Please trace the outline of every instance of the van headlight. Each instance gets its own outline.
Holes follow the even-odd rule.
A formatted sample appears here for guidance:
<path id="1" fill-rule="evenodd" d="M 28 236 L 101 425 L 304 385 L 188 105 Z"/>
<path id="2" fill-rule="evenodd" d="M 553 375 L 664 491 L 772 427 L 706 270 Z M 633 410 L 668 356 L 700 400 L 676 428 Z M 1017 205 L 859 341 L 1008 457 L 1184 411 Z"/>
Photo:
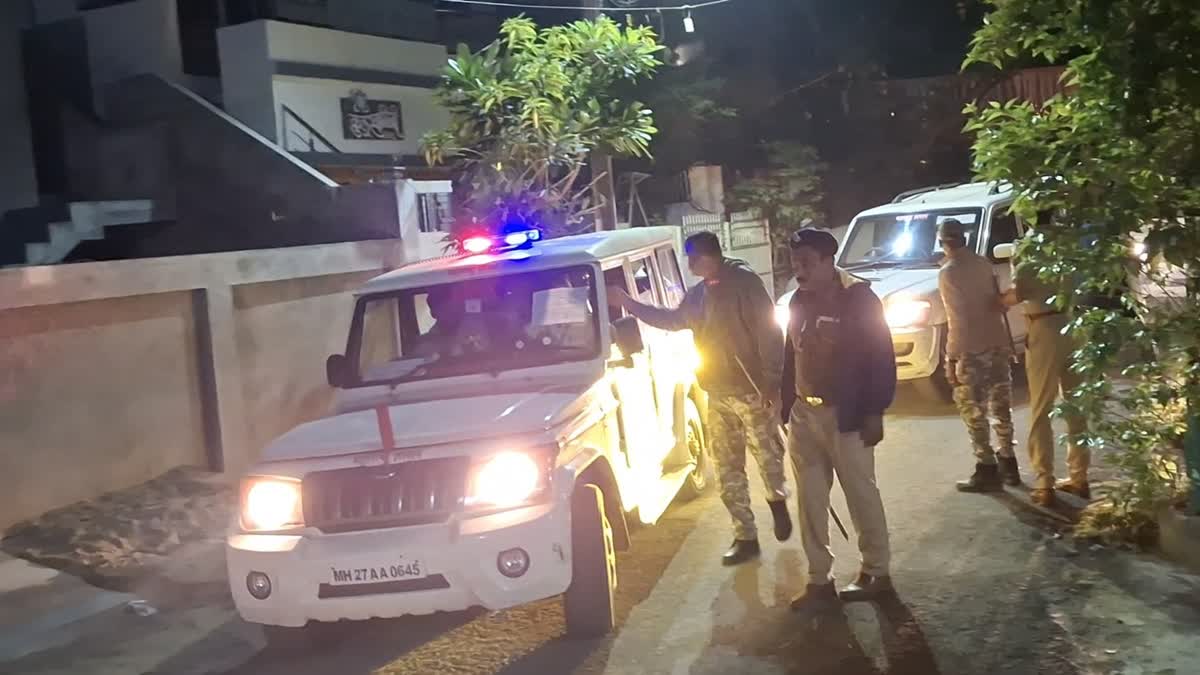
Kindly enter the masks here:
<path id="1" fill-rule="evenodd" d="M 549 460 L 546 455 L 515 451 L 506 451 L 484 459 L 472 469 L 465 504 L 469 508 L 509 508 L 532 502 L 546 493 L 549 487 Z"/>
<path id="2" fill-rule="evenodd" d="M 274 531 L 304 526 L 304 521 L 301 494 L 301 482 L 297 479 L 274 477 L 249 477 L 242 484 L 240 518 L 242 528 L 248 531 Z"/>
<path id="3" fill-rule="evenodd" d="M 925 325 L 929 319 L 931 307 L 931 303 L 926 300 L 905 296 L 901 296 L 888 301 L 885 306 L 885 319 L 888 326 L 894 329 L 912 328 Z"/>

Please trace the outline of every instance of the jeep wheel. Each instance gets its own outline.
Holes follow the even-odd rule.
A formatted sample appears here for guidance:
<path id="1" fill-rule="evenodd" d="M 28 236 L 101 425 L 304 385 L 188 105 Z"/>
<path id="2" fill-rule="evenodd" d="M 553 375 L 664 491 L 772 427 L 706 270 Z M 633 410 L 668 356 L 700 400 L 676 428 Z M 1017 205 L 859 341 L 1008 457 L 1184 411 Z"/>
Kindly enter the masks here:
<path id="1" fill-rule="evenodd" d="M 577 487 L 572 498 L 572 581 L 563 598 L 567 635 L 573 638 L 591 638 L 602 637 L 611 631 L 615 624 L 613 596 L 616 584 L 616 561 L 611 527 L 604 513 L 603 494 L 597 486 L 588 484 Z"/>
<path id="2" fill-rule="evenodd" d="M 922 399 L 929 403 L 935 404 L 939 406 L 945 406 L 953 403 L 953 389 L 946 378 L 944 372 L 944 366 L 939 366 L 938 370 L 929 377 L 913 381 L 913 386 Z"/>
<path id="3" fill-rule="evenodd" d="M 945 367 L 946 353 L 945 355 L 946 331 L 944 327 L 939 329 L 940 345 L 937 356 L 937 365 L 935 371 L 928 377 L 912 381 L 913 386 L 917 392 L 926 402 L 942 406 L 953 404 L 953 388 L 948 381 Z"/>
<path id="4" fill-rule="evenodd" d="M 710 479 L 710 468 L 703 425 L 698 409 L 693 401 L 688 398 L 685 402 L 685 440 L 691 460 L 695 463 L 695 467 L 686 479 L 679 492 L 679 498 L 684 501 L 690 501 L 701 495 L 709 485 Z"/>

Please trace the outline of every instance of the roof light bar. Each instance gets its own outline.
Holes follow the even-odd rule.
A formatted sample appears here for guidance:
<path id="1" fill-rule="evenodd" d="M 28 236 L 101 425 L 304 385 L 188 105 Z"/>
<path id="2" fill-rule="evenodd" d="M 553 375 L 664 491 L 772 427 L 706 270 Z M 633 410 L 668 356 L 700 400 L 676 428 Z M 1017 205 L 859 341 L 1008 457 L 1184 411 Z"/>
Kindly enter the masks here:
<path id="1" fill-rule="evenodd" d="M 529 229 L 509 232 L 502 235 L 494 236 L 479 234 L 472 234 L 462 239 L 459 244 L 465 252 L 472 254 L 503 251 L 529 247 L 535 242 L 541 240 L 542 234 L 538 229 Z"/>

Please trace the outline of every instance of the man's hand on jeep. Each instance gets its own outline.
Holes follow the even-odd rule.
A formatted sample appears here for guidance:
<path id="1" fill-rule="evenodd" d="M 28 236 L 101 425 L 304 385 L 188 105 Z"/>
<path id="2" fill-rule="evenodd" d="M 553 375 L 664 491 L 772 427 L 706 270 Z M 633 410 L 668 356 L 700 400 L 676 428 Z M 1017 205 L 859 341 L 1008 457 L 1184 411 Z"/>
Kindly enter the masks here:
<path id="1" fill-rule="evenodd" d="M 609 286 L 607 289 L 607 301 L 609 306 L 617 308 L 625 308 L 627 304 L 631 299 L 629 295 L 625 289 L 617 286 Z"/>

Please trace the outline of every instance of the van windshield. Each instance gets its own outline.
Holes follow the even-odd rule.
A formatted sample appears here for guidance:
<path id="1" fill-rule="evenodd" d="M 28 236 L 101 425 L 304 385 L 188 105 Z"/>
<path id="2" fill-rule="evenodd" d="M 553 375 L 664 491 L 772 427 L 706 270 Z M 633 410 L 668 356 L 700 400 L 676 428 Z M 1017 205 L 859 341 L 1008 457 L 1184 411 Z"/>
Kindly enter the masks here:
<path id="1" fill-rule="evenodd" d="M 586 266 L 564 268 L 465 280 L 365 297 L 358 304 L 347 355 L 357 367 L 359 387 L 502 371 L 596 358 L 599 353 L 600 336 L 593 269 Z"/>
<path id="2" fill-rule="evenodd" d="M 945 209 L 913 214 L 888 214 L 860 217 L 850 229 L 838 265 L 849 268 L 863 268 L 889 266 L 938 265 L 943 256 L 937 237 L 939 224 L 950 219 L 956 219 L 966 226 L 968 248 L 976 250 L 982 218 L 982 209 Z"/>

